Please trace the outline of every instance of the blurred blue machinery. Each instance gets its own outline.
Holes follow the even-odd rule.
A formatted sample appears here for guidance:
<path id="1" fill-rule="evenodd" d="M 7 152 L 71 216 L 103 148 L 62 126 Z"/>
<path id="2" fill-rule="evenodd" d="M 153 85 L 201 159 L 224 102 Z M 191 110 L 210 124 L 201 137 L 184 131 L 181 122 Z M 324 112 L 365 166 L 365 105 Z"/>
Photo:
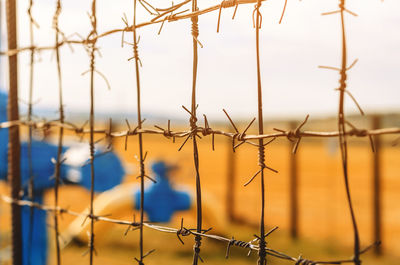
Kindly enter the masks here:
<path id="1" fill-rule="evenodd" d="M 21 210 L 23 243 L 23 265 L 42 265 L 46 264 L 47 258 L 47 239 L 46 212 L 39 209 L 34 209 L 32 218 L 30 207 L 23 206 Z M 39 203 L 43 203 L 43 195 L 46 190 L 54 187 L 55 181 L 53 175 L 55 171 L 55 166 L 50 159 L 57 157 L 57 146 L 41 141 L 32 141 L 32 154 L 31 158 L 33 167 L 32 171 L 34 180 L 34 188 L 33 201 Z M 95 176 L 94 191 L 101 192 L 110 189 L 121 183 L 125 174 L 124 169 L 120 160 L 114 152 L 107 152 L 96 157 L 95 162 Z M 74 147 L 64 147 L 63 152 L 66 160 L 61 167 L 60 177 L 62 183 L 79 185 L 89 190 L 91 186 L 90 166 L 87 162 L 89 157 L 84 155 L 80 165 L 68 163 L 68 152 L 71 152 Z M 29 167 L 28 146 L 28 142 L 21 142 L 21 149 L 20 165 L 21 169 L 21 182 L 23 194 L 22 199 L 28 199 L 28 184 L 30 176 Z M 0 180 L 7 180 L 7 161 L 8 129 L 0 129 Z M 0 122 L 7 121 L 7 94 L 0 90 Z M 32 219 L 33 226 L 29 225 Z M 102 152 L 96 151 L 97 155 Z M 32 242 L 28 242 L 30 238 Z M 32 231 L 29 230 L 33 227 Z"/>
<path id="2" fill-rule="evenodd" d="M 187 210 L 191 208 L 191 200 L 189 194 L 183 191 L 174 190 L 169 180 L 168 172 L 170 168 L 164 161 L 158 161 L 152 164 L 152 170 L 156 175 L 156 180 L 157 182 L 148 187 L 144 193 L 144 210 L 148 216 L 149 221 L 156 222 L 169 222 L 173 214 L 177 211 Z M 136 211 L 140 209 L 140 190 L 138 190 L 134 193 L 135 198 L 134 202 Z"/>
<path id="3" fill-rule="evenodd" d="M 156 183 L 150 185 L 144 192 L 144 209 L 150 222 L 169 222 L 176 211 L 189 210 L 192 206 L 191 199 L 188 192 L 176 190 L 172 187 L 168 176 L 171 167 L 161 160 L 152 164 L 152 170 L 156 176 Z M 31 145 L 32 155 L 29 159 L 28 142 L 21 142 L 21 155 L 20 159 L 22 192 L 21 199 L 29 201 L 28 192 L 30 176 L 29 163 L 31 158 L 32 166 L 32 171 L 34 182 L 33 201 L 43 205 L 43 196 L 45 191 L 54 187 L 55 183 L 54 173 L 56 168 L 52 160 L 57 156 L 58 146 L 42 141 L 33 140 Z M 22 226 L 23 260 L 23 265 L 46 265 L 48 256 L 47 215 L 45 211 L 35 208 L 31 211 L 30 207 L 24 205 L 21 209 Z M 90 190 L 91 186 L 91 177 L 89 159 L 89 149 L 86 144 L 63 148 L 63 157 L 65 161 L 61 164 L 60 179 L 62 184 L 78 185 Z M 104 192 L 122 183 L 125 171 L 120 160 L 115 153 L 96 150 L 95 169 L 95 179 L 94 188 L 95 192 Z M 0 180 L 7 181 L 7 163 L 8 129 L 0 129 Z M 7 94 L 0 90 L 0 122 L 7 121 Z M 140 190 L 133 190 L 130 207 L 140 210 Z"/>

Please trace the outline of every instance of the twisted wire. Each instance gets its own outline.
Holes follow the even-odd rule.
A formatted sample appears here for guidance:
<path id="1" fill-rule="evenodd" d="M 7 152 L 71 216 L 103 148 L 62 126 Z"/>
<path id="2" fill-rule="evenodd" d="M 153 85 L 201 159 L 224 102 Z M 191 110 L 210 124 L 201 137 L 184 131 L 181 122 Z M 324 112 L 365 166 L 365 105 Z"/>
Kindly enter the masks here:
<path id="1" fill-rule="evenodd" d="M 239 240 L 237 240 L 232 237 L 233 238 L 229 241 L 227 246 L 225 258 L 228 258 L 230 253 L 230 248 L 233 246 L 237 246 L 245 249 L 250 248 L 250 250 L 251 252 L 251 248 L 252 244 L 251 242 L 247 242 Z M 249 251 L 249 255 L 250 253 Z"/>
<path id="2" fill-rule="evenodd" d="M 345 183 L 345 187 L 349 209 L 351 217 L 353 227 L 354 239 L 354 265 L 361 265 L 360 254 L 360 244 L 359 233 L 352 203 L 352 200 L 350 191 L 348 171 L 348 158 L 347 141 L 345 133 L 346 131 L 345 125 L 344 102 L 344 91 L 346 90 L 347 72 L 347 46 L 345 28 L 344 18 L 345 4 L 345 0 L 340 0 L 340 15 L 342 39 L 342 64 L 340 74 L 340 85 L 339 89 L 340 93 L 339 102 L 338 121 L 339 135 L 339 140 L 342 159 L 343 172 Z"/>
<path id="3" fill-rule="evenodd" d="M 258 253 L 259 257 L 258 262 L 259 265 L 266 265 L 267 261 L 266 258 L 266 253 L 265 249 L 266 245 L 265 236 L 265 186 L 264 174 L 265 164 L 265 152 L 263 139 L 259 139 L 258 155 L 260 168 L 261 180 L 260 186 L 261 190 L 261 207 L 260 226 L 259 245 L 260 247 Z M 257 78 L 258 119 L 258 134 L 264 134 L 263 117 L 263 110 L 262 91 L 260 63 L 259 33 L 261 25 L 261 14 L 259 10 L 261 6 L 261 0 L 258 0 L 253 13 L 253 21 L 254 19 L 254 13 L 256 17 L 255 28 L 256 41 L 255 39 L 256 56 Z"/>
<path id="4" fill-rule="evenodd" d="M 147 253 L 149 254 L 144 254 L 144 237 L 143 233 L 144 215 L 144 178 L 146 177 L 144 164 L 145 156 L 143 150 L 143 135 L 138 132 L 139 148 L 140 175 L 140 215 L 139 238 L 139 245 L 140 255 L 139 259 L 135 258 L 139 265 L 144 265 L 143 259 L 152 252 Z M 137 118 L 138 122 L 137 129 L 142 129 L 141 104 L 141 87 L 140 80 L 139 63 L 141 64 L 138 53 L 138 42 L 136 28 L 136 7 L 137 1 L 135 0 L 133 2 L 134 7 L 133 22 L 133 39 L 134 41 L 133 46 L 133 50 L 135 61 L 135 75 L 136 81 L 137 103 Z"/>
<path id="5" fill-rule="evenodd" d="M 57 71 L 58 79 L 59 101 L 59 119 L 62 124 L 65 118 L 64 115 L 64 105 L 63 101 L 61 65 L 59 46 L 58 47 L 60 32 L 58 20 L 62 10 L 61 4 L 61 0 L 57 0 L 56 5 L 56 9 L 53 18 L 53 27 L 55 30 L 55 47 L 56 55 Z M 54 203 L 57 208 L 59 201 L 60 170 L 62 160 L 63 138 L 64 132 L 64 128 L 60 126 L 59 131 L 58 146 L 56 162 L 54 176 L 55 174 L 54 199 Z M 56 261 L 57 265 L 61 264 L 60 236 L 59 233 L 59 218 L 58 212 L 55 212 L 54 217 L 54 230 L 55 234 L 56 256 Z"/>
<path id="6" fill-rule="evenodd" d="M 90 140 L 89 144 L 90 158 L 90 171 L 91 177 L 90 200 L 90 211 L 89 215 L 90 219 L 89 249 L 89 264 L 93 265 L 94 253 L 95 253 L 94 242 L 95 236 L 94 229 L 94 225 L 95 221 L 93 217 L 94 215 L 94 190 L 95 176 L 94 161 L 95 157 L 94 134 L 94 120 L 95 116 L 94 111 L 94 82 L 95 64 L 96 38 L 94 41 L 88 44 L 88 49 L 90 57 L 90 117 L 89 121 L 90 131 Z M 97 36 L 97 28 L 96 5 L 96 0 L 92 0 L 91 13 L 89 17 L 91 22 L 92 29 L 87 38 L 87 40 L 91 40 L 89 39 Z"/>
<path id="7" fill-rule="evenodd" d="M 104 216 L 95 215 L 88 212 L 79 213 L 68 208 L 57 207 L 38 203 L 27 200 L 18 200 L 4 195 L 0 195 L 0 199 L 7 203 L 14 205 L 33 207 L 34 208 L 53 213 L 57 212 L 60 214 L 66 214 L 77 217 L 85 217 L 85 219 L 91 219 L 100 222 L 104 222 L 116 225 L 123 225 L 129 227 L 127 228 L 133 227 L 137 228 L 142 226 L 152 230 L 164 233 L 173 234 L 177 235 L 179 240 L 183 243 L 179 236 L 197 236 L 223 242 L 229 243 L 233 246 L 241 247 L 242 248 L 256 251 L 260 251 L 260 245 L 255 244 L 255 242 L 260 240 L 258 236 L 250 241 L 245 243 L 245 241 L 226 238 L 222 236 L 213 234 L 206 234 L 210 229 L 198 232 L 196 228 L 187 228 L 183 226 L 183 218 L 182 220 L 180 228 L 176 228 L 158 225 L 146 222 L 142 224 L 139 222 L 129 220 L 115 219 Z M 303 257 L 296 258 L 284 253 L 265 246 L 265 252 L 269 255 L 273 256 L 279 259 L 294 262 L 303 262 L 307 259 L 301 258 Z M 341 264 L 353 262 L 353 259 L 341 259 L 343 260 L 325 261 L 319 261 L 313 263 L 315 264 Z M 374 246 L 379 245 L 381 242 L 375 242 L 361 250 L 359 254 L 364 254 Z M 276 227 L 270 231 L 266 236 L 277 228 Z"/>
<path id="8" fill-rule="evenodd" d="M 193 158 L 195 171 L 196 193 L 196 200 L 197 214 L 196 218 L 197 224 L 197 233 L 202 233 L 202 197 L 200 177 L 199 160 L 199 155 L 197 143 L 197 120 L 196 111 L 197 107 L 196 100 L 197 70 L 198 66 L 198 44 L 202 45 L 197 39 L 199 35 L 198 21 L 198 17 L 195 16 L 190 19 L 192 23 L 191 28 L 192 29 L 191 33 L 193 37 L 193 62 L 192 85 L 191 106 L 190 117 L 189 121 L 191 129 L 193 133 L 192 137 L 193 149 Z M 198 265 L 198 260 L 202 261 L 200 256 L 201 238 L 200 236 L 195 236 L 194 250 L 193 261 L 193 265 Z M 192 10 L 193 12 L 198 10 L 197 4 L 197 0 L 192 0 Z"/>
<path id="9" fill-rule="evenodd" d="M 295 265 L 314 265 L 319 264 L 313 261 L 301 258 L 299 258 L 297 262 L 296 261 Z"/>
<path id="10" fill-rule="evenodd" d="M 0 122 L 0 129 L 7 129 L 13 126 L 29 127 L 30 125 L 35 130 L 41 130 L 46 131 L 52 128 L 57 128 L 61 127 L 79 136 L 91 133 L 89 129 L 85 129 L 86 121 L 84 126 L 73 123 L 69 121 L 60 122 L 59 120 L 46 121 L 45 119 L 34 121 L 30 121 L 23 119 L 17 120 L 4 122 Z M 165 129 L 159 128 L 157 130 L 148 128 L 137 129 L 133 130 L 109 131 L 109 129 L 95 128 L 94 133 L 99 135 L 103 135 L 111 138 L 115 138 L 138 135 L 139 133 L 144 134 L 149 134 L 160 135 L 168 137 L 174 137 L 179 138 L 186 137 L 190 134 L 195 132 L 191 130 L 171 131 L 165 133 Z M 400 127 L 387 127 L 389 128 L 369 129 L 353 128 L 346 130 L 345 135 L 349 137 L 357 137 L 361 138 L 365 137 L 381 135 L 396 135 L 400 134 Z M 244 141 L 263 139 L 281 138 L 279 137 L 287 138 L 287 137 L 291 130 L 283 130 L 279 129 L 279 132 L 273 132 L 261 134 L 249 134 L 243 135 L 241 139 Z M 292 134 L 293 137 L 324 138 L 336 138 L 340 135 L 338 131 L 300 131 L 296 134 Z M 207 132 L 206 135 L 220 135 L 230 138 L 239 137 L 240 133 L 234 133 L 208 127 L 197 126 L 196 133 L 202 133 L 206 128 Z"/>

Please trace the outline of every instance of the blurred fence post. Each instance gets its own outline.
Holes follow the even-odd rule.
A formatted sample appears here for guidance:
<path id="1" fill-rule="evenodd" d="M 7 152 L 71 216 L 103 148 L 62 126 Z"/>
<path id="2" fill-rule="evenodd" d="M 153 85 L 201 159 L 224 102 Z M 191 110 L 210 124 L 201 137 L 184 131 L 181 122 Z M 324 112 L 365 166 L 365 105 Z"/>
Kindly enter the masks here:
<path id="1" fill-rule="evenodd" d="M 296 154 L 292 153 L 294 143 L 289 142 L 289 150 L 290 160 L 289 164 L 290 170 L 289 168 L 290 180 L 289 178 L 290 206 L 289 208 L 290 212 L 289 214 L 290 222 L 289 226 L 290 230 L 290 236 L 294 239 L 298 237 L 298 174 L 297 159 Z M 297 126 L 296 122 L 290 122 L 290 128 L 294 130 Z"/>
<path id="2" fill-rule="evenodd" d="M 11 195 L 14 200 L 18 200 L 19 196 L 21 180 L 20 179 L 20 153 L 19 130 L 19 126 L 16 125 L 9 128 L 9 149 L 8 158 L 9 162 L 8 167 L 8 177 L 11 184 Z M 9 65 L 9 87 L 8 110 L 8 121 L 19 120 L 18 103 L 18 85 L 17 62 L 17 54 L 8 57 Z M 22 232 L 20 207 L 16 204 L 12 204 L 11 208 L 12 228 L 12 257 L 13 265 L 22 265 Z M 6 5 L 8 40 L 8 49 L 12 50 L 17 48 L 16 16 L 16 0 L 7 0 Z"/>
<path id="3" fill-rule="evenodd" d="M 227 183 L 226 188 L 227 186 L 226 199 L 226 205 L 227 217 L 229 222 L 234 222 L 235 220 L 235 194 L 234 190 L 236 179 L 236 158 L 232 148 L 232 141 L 228 138 L 227 145 Z"/>
<path id="4" fill-rule="evenodd" d="M 375 152 L 371 155 L 373 155 L 373 181 L 372 185 L 373 191 L 373 233 L 375 242 L 381 241 L 381 231 L 382 227 L 381 216 L 381 177 L 380 172 L 381 174 L 380 153 L 381 146 L 380 135 L 376 135 L 374 138 L 374 146 Z M 381 125 L 381 117 L 378 115 L 374 115 L 372 118 L 372 129 L 379 129 Z M 375 247 L 374 251 L 376 255 L 381 255 L 382 251 L 381 244 L 380 244 Z"/>

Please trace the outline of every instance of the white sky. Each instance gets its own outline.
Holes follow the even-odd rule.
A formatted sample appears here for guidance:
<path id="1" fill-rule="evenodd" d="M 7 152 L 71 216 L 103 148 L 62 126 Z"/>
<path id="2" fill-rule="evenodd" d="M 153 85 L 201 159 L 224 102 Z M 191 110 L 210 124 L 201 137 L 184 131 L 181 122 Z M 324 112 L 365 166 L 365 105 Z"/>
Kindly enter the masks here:
<path id="1" fill-rule="evenodd" d="M 320 16 L 322 12 L 337 10 L 338 0 L 290 0 L 282 25 L 278 24 L 284 1 L 270 0 L 262 4 L 263 23 L 261 33 L 261 61 L 265 118 L 270 118 L 287 116 L 302 117 L 309 113 L 313 116 L 335 114 L 337 110 L 338 94 L 334 89 L 338 84 L 339 73 L 333 71 L 318 69 L 318 65 L 340 66 L 340 24 L 338 15 Z M 227 109 L 236 118 L 250 118 L 256 115 L 257 105 L 255 55 L 255 33 L 252 27 L 252 14 L 254 5 L 239 6 L 235 20 L 231 20 L 233 9 L 223 9 L 222 14 L 220 33 L 216 33 L 218 11 L 199 17 L 200 40 L 205 46 L 199 50 L 198 90 L 199 114 L 206 113 L 211 121 L 224 118 L 222 108 Z M 358 17 L 346 16 L 349 62 L 357 58 L 359 62 L 349 73 L 348 88 L 357 99 L 367 113 L 378 111 L 395 111 L 400 109 L 400 0 L 348 0 L 347 8 L 357 13 Z M 144 113 L 172 117 L 187 117 L 180 105 L 190 106 L 192 70 L 192 45 L 190 20 L 165 24 L 161 35 L 157 35 L 159 25 L 139 29 L 139 55 L 144 65 L 141 69 L 142 93 L 142 105 Z M 134 63 L 126 60 L 132 56 L 131 46 L 127 45 L 121 49 L 121 34 L 117 33 L 98 42 L 103 57 L 97 59 L 97 69 L 106 75 L 113 89 L 108 91 L 104 82 L 99 76 L 96 80 L 96 112 L 136 112 L 136 89 L 134 80 Z M 80 76 L 89 66 L 89 58 L 82 47 L 75 46 L 73 53 L 65 46 L 61 50 L 65 102 L 68 110 L 89 111 L 89 75 Z M 58 100 L 56 67 L 53 52 L 42 52 L 36 64 L 34 98 L 41 100 L 37 107 L 57 107 Z M 87 13 L 90 9 L 90 0 L 64 0 L 59 27 L 68 35 L 77 32 L 84 36 L 88 34 L 90 25 Z M 125 13 L 132 22 L 133 0 L 98 0 L 98 33 L 123 26 L 121 15 Z M 40 45 L 53 45 L 54 36 L 51 24 L 56 0 L 36 0 L 33 15 L 41 28 L 35 31 L 35 44 Z M 18 15 L 19 46 L 29 46 L 29 21 L 26 15 L 28 0 L 18 0 Z M 28 93 L 29 57 L 26 53 L 20 56 L 20 97 L 26 100 Z M 139 5 L 139 22 L 151 19 Z M 200 9 L 214 4 L 218 1 L 199 0 Z M 348 98 L 346 107 L 349 114 L 358 111 Z M 166 1 L 149 1 L 157 6 L 166 6 Z M 5 35 L 3 30 L 2 50 L 5 50 Z M 7 61 L 3 59 L 1 63 L 4 72 Z M 126 40 L 130 42 L 131 34 L 126 34 Z M 3 9 L 2 22 L 4 28 L 4 13 Z M 4 77 L 1 84 L 6 84 Z"/>

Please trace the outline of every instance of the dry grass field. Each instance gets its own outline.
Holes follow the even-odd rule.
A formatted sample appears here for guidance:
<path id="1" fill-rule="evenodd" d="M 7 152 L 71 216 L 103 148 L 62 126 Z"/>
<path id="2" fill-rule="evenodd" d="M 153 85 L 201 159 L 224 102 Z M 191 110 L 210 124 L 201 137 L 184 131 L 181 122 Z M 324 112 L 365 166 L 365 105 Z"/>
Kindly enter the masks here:
<path id="1" fill-rule="evenodd" d="M 266 223 L 269 227 L 277 225 L 280 229 L 270 238 L 269 246 L 285 251 L 293 255 L 303 254 L 311 257 L 332 259 L 351 256 L 352 232 L 348 210 L 346 205 L 339 153 L 334 141 L 319 140 L 302 142 L 298 152 L 299 176 L 299 227 L 300 239 L 296 241 L 290 240 L 287 232 L 289 221 L 289 157 L 290 147 L 286 139 L 278 139 L 267 148 L 266 160 L 268 165 L 278 170 L 278 174 L 267 172 L 267 200 Z M 231 143 L 223 137 L 216 136 L 215 152 L 211 150 L 211 142 L 209 138 L 201 140 L 199 148 L 201 177 L 205 210 L 205 226 L 214 228 L 214 232 L 229 237 L 234 236 L 239 239 L 249 240 L 254 232 L 254 228 L 226 223 L 226 206 L 228 155 L 231 150 Z M 383 201 L 383 246 L 385 253 L 392 253 L 378 262 L 371 255 L 367 255 L 367 261 L 363 264 L 399 264 L 400 239 L 400 182 L 399 178 L 400 166 L 400 148 L 387 145 L 382 150 Z M 351 140 L 349 145 L 351 187 L 363 246 L 372 243 L 372 155 L 367 140 Z M 242 186 L 257 169 L 257 153 L 254 147 L 249 145 L 242 145 L 234 155 L 236 161 L 235 206 L 236 215 L 252 223 L 258 223 L 260 202 L 258 178 L 246 188 Z M 161 159 L 179 165 L 180 169 L 172 174 L 172 180 L 175 185 L 186 185 L 194 192 L 194 176 L 192 148 L 189 142 L 179 153 L 178 151 L 182 138 L 175 143 L 160 136 L 145 135 L 144 140 L 144 147 L 148 152 L 147 166 L 154 160 Z M 133 258 L 137 253 L 138 233 L 132 232 L 124 238 L 125 227 L 112 226 L 99 228 L 96 233 L 96 243 L 99 254 L 95 264 L 125 264 L 133 262 Z M 153 231 L 146 231 L 145 240 L 146 249 L 157 249 L 156 253 L 145 259 L 150 264 L 189 264 L 192 256 L 192 239 L 186 238 L 186 243 L 183 247 L 175 236 Z M 138 164 L 135 155 L 138 149 L 136 137 L 130 137 L 128 145 L 128 150 L 124 152 L 124 139 L 116 139 L 114 143 L 115 149 L 130 168 L 126 182 L 137 182 L 136 175 Z M 89 205 L 89 193 L 79 187 L 63 187 L 60 192 L 61 204 L 75 210 L 83 210 Z M 204 240 L 204 258 L 208 264 L 219 264 L 224 261 L 225 244 Z M 63 251 L 64 264 L 86 264 L 87 257 L 80 257 L 86 247 L 70 243 Z M 244 251 L 236 250 L 227 262 L 231 264 L 254 264 L 257 255 L 247 258 Z M 4 247 L 10 225 L 8 214 L 8 205 L 1 203 L 2 238 Z M 185 216 L 185 225 L 190 226 L 195 224 L 194 213 L 177 213 L 171 225 L 177 227 L 181 216 Z M 123 208 L 110 212 L 113 218 L 132 218 L 130 209 Z M 61 226 L 63 231 L 74 218 L 69 216 L 63 216 Z M 52 192 L 48 192 L 46 200 L 49 205 L 53 203 Z M 1 192 L 7 192 L 3 184 Z"/>

